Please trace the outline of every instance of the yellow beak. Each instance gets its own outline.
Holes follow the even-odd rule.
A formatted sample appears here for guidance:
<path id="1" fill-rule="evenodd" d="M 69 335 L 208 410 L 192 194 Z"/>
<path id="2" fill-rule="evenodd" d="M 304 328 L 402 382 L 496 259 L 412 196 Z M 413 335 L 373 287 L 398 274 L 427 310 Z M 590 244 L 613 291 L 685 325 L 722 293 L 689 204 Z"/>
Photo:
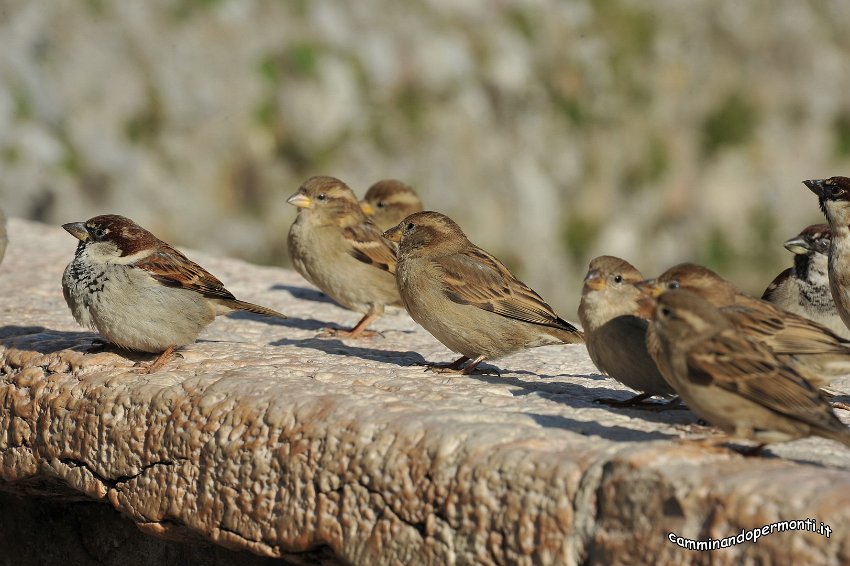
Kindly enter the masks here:
<path id="1" fill-rule="evenodd" d="M 647 297 L 656 298 L 662 294 L 665 289 L 663 284 L 659 284 L 656 279 L 648 279 L 635 284 L 635 287 L 641 292 L 642 296 Z"/>
<path id="2" fill-rule="evenodd" d="M 383 237 L 391 241 L 396 243 L 400 242 L 402 236 L 402 232 L 401 223 L 395 227 L 388 230 L 383 233 Z"/>
<path id="3" fill-rule="evenodd" d="M 90 237 L 89 233 L 85 226 L 84 222 L 74 222 L 72 223 L 67 223 L 62 226 L 63 228 L 76 238 L 81 241 L 87 241 Z"/>
<path id="4" fill-rule="evenodd" d="M 297 192 L 287 199 L 287 203 L 288 203 L 300 209 L 305 208 L 310 208 L 312 205 L 312 199 L 300 192 Z"/>
<path id="5" fill-rule="evenodd" d="M 784 242 L 784 247 L 788 250 L 796 255 L 805 255 L 810 251 L 810 247 L 803 237 L 796 236 Z"/>
<path id="6" fill-rule="evenodd" d="M 359 205 L 364 214 L 368 216 L 373 216 L 375 212 L 375 208 L 369 203 L 365 201 L 360 201 Z"/>
<path id="7" fill-rule="evenodd" d="M 584 279 L 584 286 L 592 290 L 601 290 L 607 287 L 607 282 L 606 280 L 599 271 L 594 269 L 589 271 L 586 275 Z"/>

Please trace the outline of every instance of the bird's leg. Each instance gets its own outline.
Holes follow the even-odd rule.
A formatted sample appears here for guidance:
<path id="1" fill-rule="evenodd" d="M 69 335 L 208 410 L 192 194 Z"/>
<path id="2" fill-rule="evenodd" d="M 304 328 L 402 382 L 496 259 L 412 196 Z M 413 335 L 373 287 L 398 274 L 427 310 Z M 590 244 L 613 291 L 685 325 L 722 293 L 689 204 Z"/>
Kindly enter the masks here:
<path id="1" fill-rule="evenodd" d="M 481 362 L 485 359 L 485 355 L 481 355 L 474 360 L 467 364 L 461 372 L 465 375 L 470 375 Z"/>
<path id="2" fill-rule="evenodd" d="M 316 337 L 327 337 L 350 338 L 354 339 L 361 338 L 371 338 L 379 334 L 378 332 L 365 329 L 374 321 L 381 316 L 379 314 L 367 313 L 361 319 L 351 330 L 328 328 L 323 329 Z"/>
<path id="3" fill-rule="evenodd" d="M 140 373 L 149 374 L 156 372 L 164 366 L 169 360 L 174 352 L 174 347 L 172 344 L 153 361 L 149 364 L 140 366 L 139 369 Z"/>

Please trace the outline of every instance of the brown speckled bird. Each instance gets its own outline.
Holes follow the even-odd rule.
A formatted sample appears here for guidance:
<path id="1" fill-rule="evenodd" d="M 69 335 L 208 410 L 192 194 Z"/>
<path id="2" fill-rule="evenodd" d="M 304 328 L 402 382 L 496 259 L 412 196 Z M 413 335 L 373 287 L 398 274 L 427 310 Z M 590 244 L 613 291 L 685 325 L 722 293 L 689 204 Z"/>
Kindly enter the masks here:
<path id="1" fill-rule="evenodd" d="M 385 233 L 386 237 L 399 243 L 397 281 L 402 300 L 411 317 L 451 350 L 461 354 L 462 358 L 438 370 L 470 374 L 484 359 L 495 359 L 523 349 L 551 344 L 583 342 L 583 334 L 568 322 L 560 318 L 540 296 L 519 280 L 495 257 L 471 243 L 458 225 L 445 215 L 434 212 L 421 212 L 409 216 L 397 226 Z"/>
<path id="2" fill-rule="evenodd" d="M 395 281 L 396 254 L 395 245 L 384 238 L 376 225 L 364 215 L 354 194 L 346 184 L 334 177 L 318 176 L 309 179 L 286 201 L 300 209 L 288 237 L 289 253 L 296 271 L 342 306 L 364 315 L 352 330 L 327 329 L 319 335 L 355 338 L 373 336 L 374 332 L 366 330 L 368 325 L 383 314 L 385 306 L 401 304 Z"/>
<path id="3" fill-rule="evenodd" d="M 388 230 L 396 225 L 409 215 L 423 210 L 422 202 L 414 190 L 407 184 L 395 179 L 384 179 L 375 183 L 369 188 L 360 204 L 362 209 L 382 231 Z"/>
<path id="4" fill-rule="evenodd" d="M 627 261 L 611 256 L 601 256 L 591 260 L 584 282 L 578 314 L 584 331 L 587 348 L 591 359 L 599 370 L 627 386 L 641 393 L 627 400 L 598 399 L 597 402 L 620 406 L 637 404 L 654 395 L 669 396 L 675 395 L 674 390 L 663 378 L 647 350 L 646 343 L 647 321 L 638 317 L 640 292 L 634 285 L 643 280 L 641 273 Z"/>
<path id="5" fill-rule="evenodd" d="M 735 329 L 750 338 L 763 343 L 779 356 L 782 361 L 792 366 L 820 388 L 838 377 L 850 373 L 850 342 L 817 323 L 799 315 L 785 311 L 766 301 L 749 296 L 741 292 L 732 284 L 708 268 L 694 264 L 686 263 L 672 267 L 656 279 L 637 285 L 656 294 L 663 290 L 683 288 L 694 292 L 721 310 Z M 652 352 L 654 346 L 648 339 L 648 349 Z M 664 369 L 660 368 L 664 376 Z"/>
<path id="6" fill-rule="evenodd" d="M 835 306 L 829 284 L 828 265 L 829 250 L 831 243 L 831 232 L 827 224 L 815 224 L 807 227 L 796 236 L 784 242 L 784 246 L 794 254 L 794 266 L 780 273 L 770 284 L 764 292 L 762 298 L 782 309 L 808 318 L 826 327 L 844 338 L 850 338 L 850 331 L 841 319 Z"/>
<path id="7" fill-rule="evenodd" d="M 664 376 L 697 415 L 735 437 L 752 440 L 762 444 L 788 441 L 812 435 L 822 436 L 850 446 L 850 431 L 837 417 L 819 391 L 791 367 L 785 364 L 765 345 L 737 331 L 720 311 L 698 295 L 685 289 L 663 292 L 655 301 L 649 332 L 656 336 L 659 346 L 658 355 L 666 361 L 658 367 L 666 368 Z"/>

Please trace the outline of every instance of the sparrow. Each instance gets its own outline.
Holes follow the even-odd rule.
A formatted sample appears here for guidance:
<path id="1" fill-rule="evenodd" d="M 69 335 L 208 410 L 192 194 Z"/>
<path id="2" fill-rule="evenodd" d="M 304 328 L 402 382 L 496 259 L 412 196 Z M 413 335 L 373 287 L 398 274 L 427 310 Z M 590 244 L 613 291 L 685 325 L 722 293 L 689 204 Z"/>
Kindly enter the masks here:
<path id="1" fill-rule="evenodd" d="M 829 285 L 828 266 L 829 249 L 831 242 L 831 232 L 827 224 L 816 224 L 806 228 L 798 235 L 786 241 L 783 245 L 794 254 L 794 266 L 780 273 L 770 284 L 764 292 L 761 298 L 787 311 L 795 313 L 820 323 L 842 337 L 850 339 L 850 332 L 841 319 L 835 306 Z"/>
<path id="2" fill-rule="evenodd" d="M 539 295 L 518 279 L 495 257 L 470 242 L 459 226 L 444 214 L 427 211 L 413 214 L 385 233 L 385 237 L 399 244 L 398 261 L 396 277 L 403 304 L 412 318 L 452 351 L 463 356 L 448 366 L 428 366 L 433 371 L 469 374 L 485 359 L 495 359 L 523 349 L 551 344 L 584 342 L 583 333 L 557 315 Z"/>
<path id="3" fill-rule="evenodd" d="M 653 311 L 649 332 L 657 337 L 659 348 L 657 355 L 665 360 L 661 367 L 665 377 L 691 409 L 700 417 L 732 436 L 757 441 L 760 447 L 771 442 L 783 442 L 813 435 L 825 437 L 850 446 L 850 431 L 834 414 L 829 404 L 807 380 L 775 355 L 770 348 L 736 330 L 725 315 L 710 303 L 695 293 L 685 290 L 672 290 L 648 300 Z"/>
<path id="4" fill-rule="evenodd" d="M 0 264 L 2 262 L 8 242 L 7 229 L 6 224 L 6 218 L 4 213 L 2 209 L 0 209 Z"/>
<path id="5" fill-rule="evenodd" d="M 341 180 L 326 176 L 317 176 L 306 180 L 287 202 L 298 208 L 298 214 L 288 234 L 288 249 L 294 267 L 302 276 L 344 307 L 363 314 L 361 320 L 350 330 L 325 329 L 320 335 L 354 338 L 374 336 L 374 332 L 366 330 L 367 326 L 382 315 L 386 305 L 400 305 L 401 301 L 395 280 L 396 248 L 394 244 L 383 238 L 381 230 L 364 215 L 352 190 Z"/>
<path id="6" fill-rule="evenodd" d="M 375 183 L 369 188 L 360 204 L 362 211 L 383 231 L 392 228 L 409 215 L 423 210 L 422 202 L 414 190 L 408 185 L 399 180 L 391 179 L 384 179 Z"/>
<path id="7" fill-rule="evenodd" d="M 823 387 L 836 378 L 850 373 L 850 341 L 837 335 L 827 328 L 807 318 L 781 309 L 769 302 L 752 297 L 741 292 L 731 283 L 706 267 L 689 263 L 673 266 L 656 279 L 639 283 L 637 287 L 647 293 L 656 295 L 662 291 L 681 288 L 694 292 L 720 310 L 736 330 L 749 338 L 765 344 L 785 363 L 792 366 L 818 387 Z M 651 355 L 658 361 L 652 350 L 657 347 L 648 336 L 647 345 Z M 659 368 L 664 376 L 664 368 Z"/>
<path id="8" fill-rule="evenodd" d="M 146 369 L 151 373 L 160 368 L 177 348 L 194 342 L 202 330 L 218 315 L 236 311 L 247 311 L 271 317 L 287 318 L 283 314 L 268 308 L 238 300 L 223 286 L 222 282 L 196 263 L 128 218 L 117 215 L 102 215 L 85 221 L 64 224 L 63 228 L 79 240 L 74 258 L 65 269 L 62 281 L 64 298 L 78 324 L 95 329 L 110 342 L 123 349 L 162 354 Z"/>
<path id="9" fill-rule="evenodd" d="M 828 274 L 831 292 L 837 310 L 845 326 L 850 327 L 850 178 L 838 176 L 827 179 L 803 181 L 805 185 L 818 196 L 819 205 L 829 223 L 832 235 L 829 251 Z"/>
<path id="10" fill-rule="evenodd" d="M 600 371 L 629 387 L 641 393 L 625 401 L 600 399 L 596 402 L 622 406 L 637 404 L 654 395 L 669 396 L 676 395 L 671 386 L 665 381 L 647 350 L 646 341 L 647 320 L 638 317 L 640 292 L 634 285 L 644 279 L 639 271 L 625 260 L 611 256 L 601 256 L 591 260 L 584 282 L 578 314 L 585 335 L 586 345 L 591 359 Z"/>

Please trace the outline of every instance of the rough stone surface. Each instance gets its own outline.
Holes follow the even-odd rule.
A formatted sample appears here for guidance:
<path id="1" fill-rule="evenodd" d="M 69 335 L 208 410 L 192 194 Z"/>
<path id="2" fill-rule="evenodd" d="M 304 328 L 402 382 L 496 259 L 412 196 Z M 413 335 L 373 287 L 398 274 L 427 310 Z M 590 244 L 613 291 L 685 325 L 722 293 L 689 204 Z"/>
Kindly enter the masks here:
<path id="1" fill-rule="evenodd" d="M 11 243 L 0 271 L 0 489 L 13 493 L 102 502 L 134 521 L 143 532 L 163 538 L 206 542 L 267 557 L 359 564 L 631 564 L 638 552 L 661 563 L 850 563 L 850 451 L 826 440 L 809 439 L 771 448 L 763 458 L 745 458 L 724 449 L 711 450 L 679 439 L 712 433 L 684 409 L 659 413 L 608 408 L 591 402 L 599 396 L 629 396 L 619 384 L 596 373 L 583 346 L 540 348 L 497 361 L 501 374 L 451 378 L 422 372 L 420 362 L 451 360 L 452 355 L 401 312 L 384 317 L 375 326 L 384 336 L 355 342 L 314 338 L 317 330 L 329 323 L 352 324 L 359 316 L 335 306 L 293 273 L 190 253 L 241 298 L 282 310 L 294 318 L 278 322 L 241 314 L 219 319 L 160 374 L 139 375 L 132 365 L 149 357 L 111 351 L 88 353 L 96 335 L 77 326 L 61 298 L 60 277 L 75 244 L 60 228 L 10 220 Z M 831 525 L 831 537 L 801 532 L 778 533 L 709 554 L 678 548 L 667 539 L 668 531 L 693 539 L 720 538 L 775 521 L 808 518 Z M 7 535 L 22 506 L 0 506 L 0 540 Z M 77 504 L 67 503 L 69 529 L 79 522 Z"/>

